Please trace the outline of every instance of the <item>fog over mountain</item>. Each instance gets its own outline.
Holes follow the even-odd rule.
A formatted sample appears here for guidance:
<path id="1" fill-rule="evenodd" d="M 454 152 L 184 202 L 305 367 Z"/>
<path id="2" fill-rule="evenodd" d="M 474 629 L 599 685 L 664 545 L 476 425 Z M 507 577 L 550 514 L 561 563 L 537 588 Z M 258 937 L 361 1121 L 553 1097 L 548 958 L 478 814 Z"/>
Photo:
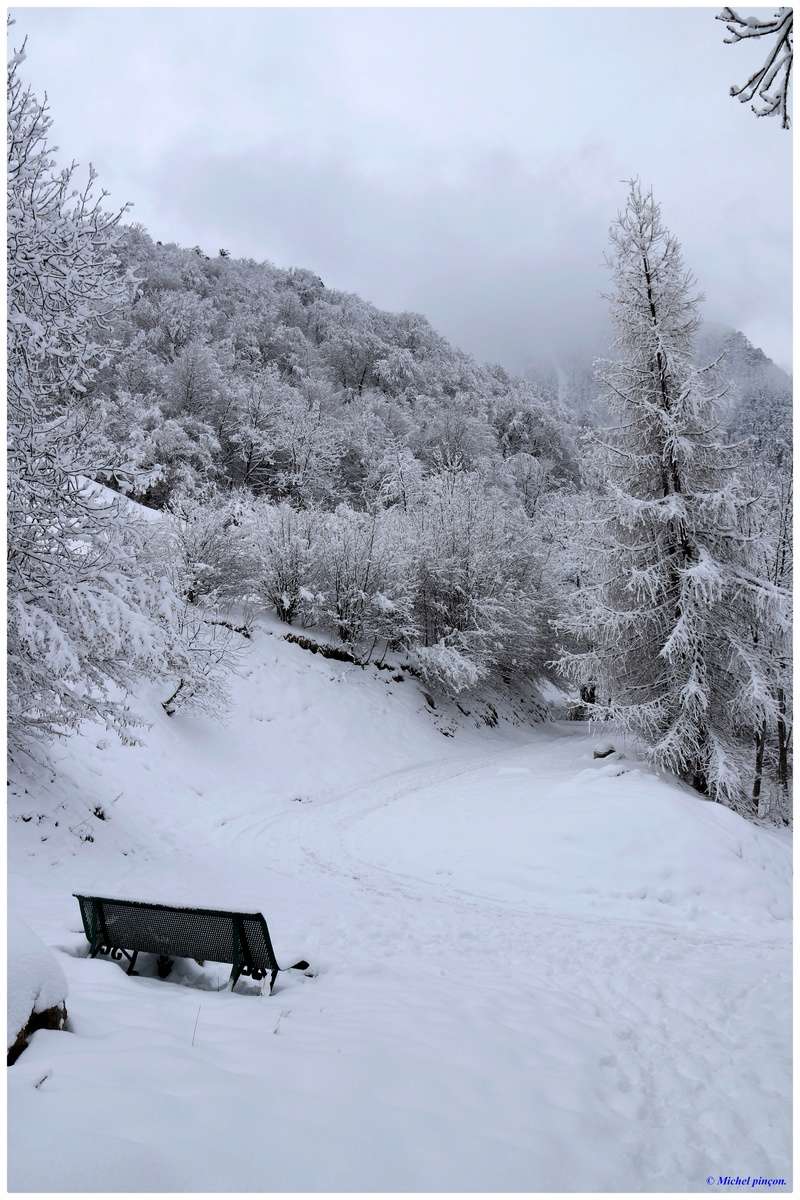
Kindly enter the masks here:
<path id="1" fill-rule="evenodd" d="M 31 34 L 31 81 L 48 90 L 57 118 L 55 137 L 80 161 L 92 160 L 115 201 L 133 200 L 135 217 L 157 238 L 309 269 L 334 288 L 351 291 L 385 309 L 422 311 L 446 337 L 473 355 L 519 372 L 532 363 L 567 366 L 605 351 L 609 335 L 603 292 L 609 284 L 603 264 L 607 230 L 625 196 L 623 181 L 636 174 L 656 192 L 707 297 L 706 316 L 739 330 L 783 367 L 791 361 L 791 145 L 778 123 L 759 121 L 728 96 L 729 84 L 747 76 L 752 51 L 726 45 L 712 9 L 348 10 L 195 10 L 190 20 L 179 10 L 37 9 L 17 13 L 19 34 Z"/>

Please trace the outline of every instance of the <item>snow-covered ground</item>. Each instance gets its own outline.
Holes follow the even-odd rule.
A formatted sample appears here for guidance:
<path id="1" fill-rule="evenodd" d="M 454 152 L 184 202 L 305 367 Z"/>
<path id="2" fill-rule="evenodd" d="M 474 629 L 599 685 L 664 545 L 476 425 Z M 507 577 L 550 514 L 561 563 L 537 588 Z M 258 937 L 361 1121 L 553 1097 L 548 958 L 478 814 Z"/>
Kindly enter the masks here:
<path id="1" fill-rule="evenodd" d="M 790 1178 L 790 843 L 787 836 L 751 824 L 648 771 L 631 756 L 591 757 L 598 740 L 580 725 L 488 728 L 471 718 L 431 712 L 414 681 L 322 659 L 282 640 L 278 625 L 264 622 L 249 649 L 227 726 L 188 716 L 165 717 L 154 693 L 141 697 L 152 725 L 145 747 L 126 748 L 94 730 L 55 749 L 56 773 L 33 769 L 10 788 L 9 878 L 12 908 L 53 948 L 68 980 L 70 1032 L 39 1031 L 9 1074 L 9 1183 L 12 1190 L 708 1190 L 709 1176 Z M 141 976 L 128 978 L 114 961 L 88 959 L 73 891 L 82 890 L 260 909 L 267 917 L 279 956 L 309 958 L 317 975 L 281 974 L 272 998 L 244 980 L 234 996 L 222 990 L 229 968 L 180 964 L 166 983 L 140 958 Z"/>

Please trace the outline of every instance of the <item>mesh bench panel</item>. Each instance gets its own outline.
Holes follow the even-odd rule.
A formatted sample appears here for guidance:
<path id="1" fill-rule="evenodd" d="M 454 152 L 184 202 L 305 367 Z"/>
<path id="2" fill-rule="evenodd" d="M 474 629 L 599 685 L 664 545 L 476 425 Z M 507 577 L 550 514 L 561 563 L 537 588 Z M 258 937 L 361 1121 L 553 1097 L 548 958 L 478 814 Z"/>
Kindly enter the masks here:
<path id="1" fill-rule="evenodd" d="M 185 957 L 230 963 L 242 958 L 256 967 L 269 970 L 278 969 L 263 918 L 258 914 L 241 914 L 145 905 L 106 899 L 79 897 L 84 929 L 90 943 L 101 941 L 121 948 L 175 957 Z M 236 925 L 246 944 L 246 954 L 237 953 Z"/>

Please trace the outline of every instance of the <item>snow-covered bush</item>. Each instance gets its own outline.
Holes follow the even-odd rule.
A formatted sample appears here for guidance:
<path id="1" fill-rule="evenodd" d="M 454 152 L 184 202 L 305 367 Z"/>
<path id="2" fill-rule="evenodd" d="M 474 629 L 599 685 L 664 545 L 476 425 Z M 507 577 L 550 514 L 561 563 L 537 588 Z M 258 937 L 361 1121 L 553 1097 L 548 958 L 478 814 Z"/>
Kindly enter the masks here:
<path id="1" fill-rule="evenodd" d="M 382 656 L 389 647 L 399 648 L 407 645 L 416 635 L 413 607 L 415 584 L 408 525 L 401 511 L 377 509 L 370 513 L 358 512 L 343 503 L 323 520 L 319 544 L 320 589 L 323 595 L 322 618 L 334 627 L 343 642 L 353 648 L 361 646 L 366 660 L 371 657 L 379 643 L 383 643 Z"/>
<path id="2" fill-rule="evenodd" d="M 189 709 L 217 717 L 223 717 L 229 697 L 230 680 L 241 658 L 246 627 L 234 628 L 229 621 L 217 619 L 208 609 L 187 602 L 178 605 L 173 619 L 169 649 L 164 664 L 164 671 L 169 671 L 176 680 L 174 688 L 161 704 L 169 717 L 180 709 Z"/>
<path id="3" fill-rule="evenodd" d="M 440 642 L 430 646 L 415 646 L 407 657 L 410 667 L 428 686 L 454 696 L 473 688 L 487 675 L 485 669 L 477 665 L 457 649 Z"/>
<path id="4" fill-rule="evenodd" d="M 373 596 L 384 587 L 391 550 L 381 535 L 378 512 L 360 513 L 341 503 L 334 512 L 323 518 L 319 547 L 320 589 L 324 596 L 323 616 L 326 622 L 335 628 L 341 640 L 350 647 L 356 647 L 363 640 L 365 616 Z"/>
<path id="5" fill-rule="evenodd" d="M 153 392 L 144 394 L 118 390 L 112 399 L 101 398 L 102 430 L 108 445 L 106 464 L 98 473 L 117 489 L 157 509 L 165 508 L 175 494 L 194 489 L 215 475 L 214 460 L 220 449 L 218 438 L 210 426 L 200 418 L 189 413 L 166 417 Z"/>
<path id="6" fill-rule="evenodd" d="M 543 670 L 547 652 L 544 594 L 541 587 L 541 558 L 532 527 L 517 504 L 487 490 L 479 474 L 449 470 L 428 477 L 409 510 L 416 578 L 415 614 L 424 647 L 442 645 L 459 652 L 477 670 L 477 679 L 492 672 L 520 677 L 529 671 Z"/>
<path id="7" fill-rule="evenodd" d="M 152 531 L 141 559 L 142 568 L 163 581 L 169 618 L 168 633 L 160 674 L 172 682 L 171 691 L 161 704 L 169 716 L 182 707 L 221 716 L 227 700 L 229 680 L 239 661 L 244 639 L 249 637 L 255 597 L 253 592 L 255 565 L 249 516 L 250 500 L 235 493 L 221 497 L 212 489 L 180 493 Z"/>
<path id="8" fill-rule="evenodd" d="M 182 489 L 173 496 L 166 509 L 170 519 L 167 525 L 171 542 L 170 558 L 177 593 L 189 603 L 216 610 L 234 605 L 249 604 L 258 568 L 253 543 L 252 498 L 248 493 L 236 492 L 221 493 L 212 485 L 198 488 Z"/>
<path id="9" fill-rule="evenodd" d="M 158 677 L 166 654 L 174 612 L 174 598 L 166 581 L 142 568 L 141 556 L 146 534 L 119 511 L 120 500 L 102 498 L 68 480 L 62 484 L 67 503 L 56 497 L 49 537 L 43 533 L 34 548 L 14 546 L 11 551 L 8 606 L 8 728 L 11 749 L 29 744 L 30 739 L 66 733 L 86 718 L 99 720 L 125 740 L 135 740 L 135 727 L 141 723 L 123 698 L 139 676 Z"/>
<path id="10" fill-rule="evenodd" d="M 320 515 L 312 510 L 297 510 L 286 502 L 275 505 L 257 500 L 250 509 L 252 546 L 256 564 L 254 570 L 256 591 L 264 603 L 274 608 L 279 618 L 287 623 L 314 624 L 320 600 L 317 560 L 317 525 Z"/>

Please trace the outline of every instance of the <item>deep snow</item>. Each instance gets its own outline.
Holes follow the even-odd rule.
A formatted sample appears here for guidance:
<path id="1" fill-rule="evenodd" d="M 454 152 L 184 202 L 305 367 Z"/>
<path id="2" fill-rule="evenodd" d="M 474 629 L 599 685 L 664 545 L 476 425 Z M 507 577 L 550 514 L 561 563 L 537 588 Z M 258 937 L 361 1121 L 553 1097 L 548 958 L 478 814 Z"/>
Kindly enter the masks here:
<path id="1" fill-rule="evenodd" d="M 282 640 L 278 624 L 264 621 L 249 648 L 228 724 L 161 712 L 154 692 L 140 698 L 153 725 L 142 748 L 126 748 L 94 728 L 54 749 L 55 772 L 15 768 L 10 800 L 9 873 L 11 905 L 53 947 L 69 982 L 70 1033 L 39 1031 L 9 1074 L 9 1184 L 12 1190 L 706 1190 L 709 1175 L 790 1176 L 790 841 L 654 775 L 631 755 L 592 759 L 598 739 L 580 725 L 490 728 L 453 710 L 431 712 L 414 680 L 322 659 Z M 87 959 L 74 890 L 263 910 L 280 958 L 308 957 L 318 975 L 282 974 L 272 998 L 245 981 L 235 996 L 220 990 L 229 968 L 180 964 L 166 983 L 140 957 L 141 975 L 129 979 L 115 962 Z"/>

